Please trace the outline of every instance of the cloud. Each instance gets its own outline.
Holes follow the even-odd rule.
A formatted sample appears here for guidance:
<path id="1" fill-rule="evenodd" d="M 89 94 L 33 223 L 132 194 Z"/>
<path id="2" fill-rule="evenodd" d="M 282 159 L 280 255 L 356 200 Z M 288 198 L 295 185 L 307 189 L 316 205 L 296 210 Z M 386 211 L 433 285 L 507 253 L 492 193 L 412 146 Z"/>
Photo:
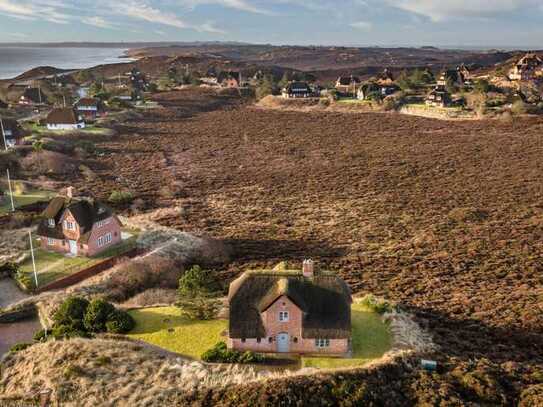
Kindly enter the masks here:
<path id="1" fill-rule="evenodd" d="M 28 20 L 34 20 L 38 19 L 61 24 L 66 24 L 70 18 L 70 16 L 60 11 L 59 12 L 60 4 L 53 0 L 38 0 L 23 2 L 11 0 L 0 0 L 0 13 L 11 17 Z"/>
<path id="2" fill-rule="evenodd" d="M 348 24 L 352 27 L 359 30 L 366 31 L 370 32 L 373 28 L 373 24 L 371 22 L 365 21 L 357 21 L 359 22 L 355 22 Z"/>
<path id="3" fill-rule="evenodd" d="M 92 17 L 83 17 L 81 21 L 85 24 L 93 26 L 100 28 L 109 29 L 113 29 L 115 28 L 111 23 L 107 21 L 103 18 L 98 16 L 94 16 Z"/>
<path id="4" fill-rule="evenodd" d="M 436 22 L 454 18 L 489 17 L 512 12 L 524 9 L 530 9 L 540 5 L 539 0 L 494 0 L 491 2 L 487 0 L 440 0 L 439 2 L 434 0 L 385 0 L 389 5 L 399 9 L 425 16 Z"/>
<path id="5" fill-rule="evenodd" d="M 128 2 L 119 2 L 111 3 L 111 7 L 115 13 L 134 19 L 180 28 L 187 28 L 190 26 L 174 14 L 165 12 L 144 3 L 136 1 L 130 1 Z"/>
<path id="6" fill-rule="evenodd" d="M 252 13 L 272 15 L 272 12 L 263 8 L 257 6 L 250 2 L 246 0 L 179 0 L 179 3 L 184 6 L 192 9 L 202 5 L 208 5 L 212 4 L 217 5 L 224 7 Z"/>

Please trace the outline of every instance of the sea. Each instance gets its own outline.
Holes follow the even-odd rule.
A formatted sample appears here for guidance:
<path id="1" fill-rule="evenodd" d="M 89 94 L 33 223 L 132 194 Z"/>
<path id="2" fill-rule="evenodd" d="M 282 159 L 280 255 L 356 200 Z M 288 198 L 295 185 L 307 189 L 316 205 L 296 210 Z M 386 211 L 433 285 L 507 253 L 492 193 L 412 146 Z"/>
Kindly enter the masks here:
<path id="1" fill-rule="evenodd" d="M 124 62 L 130 62 L 132 59 L 123 58 L 126 49 L 113 48 L 65 47 L 27 47 L 5 46 L 0 45 L 0 79 L 8 79 L 13 78 L 31 69 L 41 66 L 51 66 L 62 69 L 66 69 L 89 68 L 97 65 Z"/>

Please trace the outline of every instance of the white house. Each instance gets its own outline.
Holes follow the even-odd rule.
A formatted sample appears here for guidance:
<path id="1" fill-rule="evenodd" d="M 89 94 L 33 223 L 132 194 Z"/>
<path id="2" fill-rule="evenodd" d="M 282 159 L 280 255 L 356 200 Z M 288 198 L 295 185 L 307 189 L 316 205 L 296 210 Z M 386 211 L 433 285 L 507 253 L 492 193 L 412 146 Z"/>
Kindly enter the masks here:
<path id="1" fill-rule="evenodd" d="M 72 108 L 56 108 L 51 111 L 47 117 L 46 122 L 48 130 L 74 130 L 81 129 L 85 128 L 85 123 L 81 116 Z"/>

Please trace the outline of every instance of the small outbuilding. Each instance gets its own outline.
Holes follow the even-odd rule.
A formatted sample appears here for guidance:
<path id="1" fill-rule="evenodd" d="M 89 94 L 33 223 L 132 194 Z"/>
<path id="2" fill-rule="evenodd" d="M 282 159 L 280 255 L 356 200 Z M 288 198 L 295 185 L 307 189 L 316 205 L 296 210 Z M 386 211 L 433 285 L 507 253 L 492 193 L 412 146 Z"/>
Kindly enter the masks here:
<path id="1" fill-rule="evenodd" d="M 75 108 L 78 114 L 86 119 L 93 120 L 100 116 L 103 111 L 103 107 L 100 99 L 94 98 L 85 97 L 78 100 L 75 105 Z"/>

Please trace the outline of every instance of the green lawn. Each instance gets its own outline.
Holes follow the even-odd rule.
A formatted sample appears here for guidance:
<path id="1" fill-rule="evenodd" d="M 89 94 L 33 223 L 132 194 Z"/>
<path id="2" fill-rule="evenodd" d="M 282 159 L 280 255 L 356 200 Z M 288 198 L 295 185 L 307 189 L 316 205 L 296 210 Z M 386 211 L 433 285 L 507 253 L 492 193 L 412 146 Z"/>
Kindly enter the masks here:
<path id="1" fill-rule="evenodd" d="M 361 100 L 354 98 L 343 98 L 337 100 L 337 103 L 348 104 L 371 104 L 372 102 L 368 100 Z"/>
<path id="2" fill-rule="evenodd" d="M 40 126 L 34 122 L 34 124 L 25 126 L 33 133 L 38 134 L 57 134 L 62 135 L 74 133 L 78 133 L 83 134 L 87 133 L 92 134 L 108 134 L 112 131 L 106 128 L 94 126 L 88 123 L 84 129 L 68 130 L 50 130 L 45 126 Z"/>
<path id="3" fill-rule="evenodd" d="M 391 347 L 392 339 L 388 328 L 386 324 L 382 322 L 380 315 L 367 309 L 364 305 L 355 302 L 352 306 L 352 330 L 353 352 L 353 358 L 302 357 L 302 367 L 330 368 L 336 368 L 360 366 L 383 356 Z"/>
<path id="4" fill-rule="evenodd" d="M 39 247 L 39 242 L 34 239 L 34 251 L 38 280 L 38 286 L 41 287 L 52 282 L 85 269 L 103 261 L 108 258 L 118 255 L 120 252 L 129 250 L 134 246 L 137 236 L 131 238 L 126 240 L 121 244 L 104 251 L 97 256 L 91 258 L 82 256 L 72 257 L 67 256 L 57 253 L 44 250 Z M 27 274 L 31 282 L 30 290 L 35 288 L 35 280 L 31 256 L 28 256 L 20 265 L 20 271 Z"/>
<path id="5" fill-rule="evenodd" d="M 226 338 L 221 336 L 221 333 L 227 330 L 227 320 L 192 321 L 182 316 L 179 308 L 175 307 L 157 307 L 130 311 L 131 316 L 136 320 L 136 328 L 127 336 L 137 339 L 139 339 L 167 350 L 187 356 L 194 359 L 200 359 L 201 354 L 212 347 L 218 342 L 225 341 Z"/>
<path id="6" fill-rule="evenodd" d="M 15 192 L 13 197 L 14 203 L 16 209 L 21 206 L 32 204 L 41 201 L 48 201 L 55 194 L 48 191 L 33 190 L 28 192 L 20 193 Z M 9 195 L 9 190 L 4 191 L 6 194 L 3 200 L 0 204 L 0 215 L 11 212 L 11 203 Z"/>

